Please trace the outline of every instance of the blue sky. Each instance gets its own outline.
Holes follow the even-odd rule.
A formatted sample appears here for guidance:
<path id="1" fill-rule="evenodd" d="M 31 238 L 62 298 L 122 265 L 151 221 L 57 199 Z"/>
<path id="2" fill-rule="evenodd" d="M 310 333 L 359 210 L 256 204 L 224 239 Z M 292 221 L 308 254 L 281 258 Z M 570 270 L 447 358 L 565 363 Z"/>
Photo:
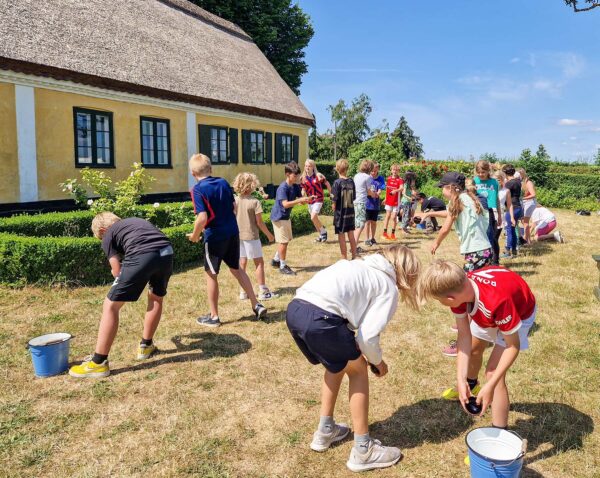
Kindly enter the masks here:
<path id="1" fill-rule="evenodd" d="M 299 4 L 312 18 L 316 33 L 305 53 L 310 71 L 302 79 L 301 100 L 316 116 L 320 133 L 331 127 L 327 106 L 342 98 L 348 102 L 363 92 L 370 96 L 374 110 L 369 123 L 376 128 L 385 118 L 393 128 L 402 114 L 421 138 L 428 158 L 465 157 L 490 152 L 507 157 L 518 156 L 523 148 L 535 149 L 542 142 L 551 155 L 563 160 L 591 158 L 600 146 L 600 9 L 576 14 L 560 0 L 442 1 L 373 0 L 369 2 L 354 0 L 299 0 Z"/>

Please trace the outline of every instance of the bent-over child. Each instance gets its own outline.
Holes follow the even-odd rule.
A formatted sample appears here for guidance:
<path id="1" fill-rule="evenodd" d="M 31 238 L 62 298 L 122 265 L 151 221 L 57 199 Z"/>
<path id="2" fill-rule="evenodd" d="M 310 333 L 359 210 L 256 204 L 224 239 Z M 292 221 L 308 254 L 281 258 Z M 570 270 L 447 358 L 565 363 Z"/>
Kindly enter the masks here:
<path id="1" fill-rule="evenodd" d="M 118 330 L 120 308 L 127 302 L 136 302 L 148 284 L 148 304 L 144 320 L 142 338 L 137 351 L 137 360 L 149 359 L 158 350 L 152 341 L 161 318 L 163 301 L 173 269 L 173 249 L 169 240 L 164 234 L 148 221 L 138 218 L 130 218 L 122 219 L 110 212 L 104 212 L 95 216 L 92 222 L 92 231 L 95 237 L 102 241 L 102 248 L 109 262 L 112 274 L 115 279 L 104 301 L 95 352 L 92 356 L 86 357 L 82 363 L 70 368 L 69 373 L 72 377 L 85 378 L 107 377 L 110 373 L 108 356 Z"/>
<path id="2" fill-rule="evenodd" d="M 350 430 L 347 425 L 335 422 L 333 415 L 341 382 L 346 374 L 349 378 L 349 397 L 354 435 L 354 444 L 347 462 L 348 469 L 356 472 L 391 466 L 399 461 L 402 455 L 398 448 L 385 446 L 369 436 L 368 419 L 369 385 L 368 364 L 378 377 L 386 376 L 388 370 L 380 344 L 380 335 L 395 314 L 399 300 L 417 308 L 416 287 L 420 270 L 420 262 L 411 250 L 401 244 L 384 249 L 381 254 L 370 255 L 361 260 L 350 261 L 342 260 L 316 274 L 297 291 L 294 300 L 288 305 L 286 319 L 288 327 L 297 345 L 311 364 L 322 364 L 325 368 L 321 391 L 321 404 L 319 424 L 310 446 L 315 451 L 324 452 L 334 443 L 346 438 Z"/>

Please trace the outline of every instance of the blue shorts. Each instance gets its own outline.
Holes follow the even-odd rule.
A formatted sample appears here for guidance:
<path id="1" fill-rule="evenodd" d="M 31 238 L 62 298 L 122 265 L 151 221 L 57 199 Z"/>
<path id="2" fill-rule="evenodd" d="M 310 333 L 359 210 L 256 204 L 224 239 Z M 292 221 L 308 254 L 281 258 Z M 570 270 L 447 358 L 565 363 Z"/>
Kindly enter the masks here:
<path id="1" fill-rule="evenodd" d="M 296 343 L 309 362 L 315 365 L 322 364 L 329 372 L 336 373 L 342 371 L 350 360 L 357 360 L 362 353 L 356 343 L 354 332 L 348 328 L 348 321 L 336 315 L 326 311 L 308 302 L 295 298 L 288 306 L 286 316 L 286 323 Z"/>

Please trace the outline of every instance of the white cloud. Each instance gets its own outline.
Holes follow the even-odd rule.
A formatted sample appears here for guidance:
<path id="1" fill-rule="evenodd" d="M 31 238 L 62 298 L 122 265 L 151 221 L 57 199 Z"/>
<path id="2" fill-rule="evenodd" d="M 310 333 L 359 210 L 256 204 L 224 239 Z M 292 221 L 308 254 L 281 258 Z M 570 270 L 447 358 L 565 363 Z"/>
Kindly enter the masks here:
<path id="1" fill-rule="evenodd" d="M 572 141 L 576 141 L 577 139 L 577 137 L 576 136 L 572 136 L 568 138 Z"/>
<path id="2" fill-rule="evenodd" d="M 511 65 L 512 64 L 514 64 L 520 62 L 520 58 L 519 57 L 515 57 L 510 60 Z"/>
<path id="3" fill-rule="evenodd" d="M 590 128 L 590 131 L 595 132 L 600 132 L 600 127 L 594 127 Z"/>
<path id="4" fill-rule="evenodd" d="M 589 124 L 592 122 L 589 120 L 572 119 L 564 118 L 565 119 L 560 119 L 557 124 L 560 126 L 579 126 Z"/>

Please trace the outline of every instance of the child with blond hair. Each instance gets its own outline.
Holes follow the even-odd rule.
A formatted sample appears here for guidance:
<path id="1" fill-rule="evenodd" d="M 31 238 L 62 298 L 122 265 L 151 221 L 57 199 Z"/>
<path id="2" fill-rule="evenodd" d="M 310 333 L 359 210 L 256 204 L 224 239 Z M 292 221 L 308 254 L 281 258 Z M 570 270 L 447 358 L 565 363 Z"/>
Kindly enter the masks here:
<path id="1" fill-rule="evenodd" d="M 498 198 L 498 194 L 500 189 L 498 181 L 491 176 L 491 166 L 488 160 L 480 160 L 476 163 L 475 170 L 475 174 L 474 180 L 478 195 L 485 197 L 487 202 L 488 208 L 489 223 L 487 233 L 493 251 L 492 264 L 499 264 L 499 245 L 497 231 L 499 227 L 496 218 L 501 216 L 501 206 Z"/>
<path id="2" fill-rule="evenodd" d="M 335 180 L 332 188 L 331 195 L 332 206 L 334 213 L 334 231 L 337 235 L 341 254 L 343 259 L 347 259 L 346 235 L 350 244 L 351 252 L 351 258 L 354 259 L 357 255 L 357 246 L 354 234 L 355 226 L 355 217 L 354 202 L 356 195 L 355 185 L 353 179 L 346 176 L 349 168 L 349 162 L 345 159 L 341 159 L 336 162 L 335 168 L 339 178 Z"/>
<path id="3" fill-rule="evenodd" d="M 130 218 L 122 219 L 110 212 L 102 212 L 94 217 L 92 224 L 92 231 L 95 237 L 101 240 L 101 246 L 109 262 L 112 274 L 115 279 L 104 301 L 95 352 L 81 363 L 70 368 L 69 375 L 79 378 L 97 378 L 109 376 L 110 372 L 108 357 L 113 342 L 117 334 L 120 310 L 126 302 L 136 302 L 148 284 L 148 304 L 145 316 L 142 337 L 137 353 L 137 360 L 146 360 L 155 354 L 157 349 L 153 342 L 153 338 L 162 314 L 163 299 L 167 292 L 168 283 L 173 270 L 173 249 L 167 237 L 152 224 L 140 218 Z"/>
<path id="4" fill-rule="evenodd" d="M 366 225 L 366 209 L 367 199 L 369 195 L 369 185 L 371 178 L 370 174 L 374 166 L 373 160 L 365 159 L 360 162 L 358 173 L 353 177 L 356 191 L 356 198 L 354 202 L 355 218 L 355 238 L 357 245 L 359 244 L 362 232 Z M 357 250 L 362 253 L 362 250 L 358 247 Z"/>
<path id="5" fill-rule="evenodd" d="M 385 249 L 379 254 L 370 255 L 361 260 L 342 260 L 316 274 L 297 291 L 295 297 L 288 306 L 286 316 L 287 325 L 297 345 L 312 365 L 322 364 L 325 368 L 321 389 L 321 404 L 319 424 L 310 446 L 314 451 L 324 452 L 333 444 L 344 439 L 351 431 L 347 425 L 335 422 L 333 415 L 340 387 L 345 374 L 349 379 L 349 398 L 354 434 L 354 444 L 347 462 L 348 469 L 356 472 L 392 466 L 403 456 L 398 448 L 384 446 L 377 440 L 370 437 L 368 424 L 369 388 L 368 364 L 379 379 L 389 372 L 380 344 L 380 336 L 394 315 L 400 301 L 417 308 L 416 288 L 420 271 L 420 263 L 415 254 L 405 246 L 397 245 Z"/>
<path id="6" fill-rule="evenodd" d="M 455 316 L 458 328 L 457 388 L 444 391 L 445 398 L 452 396 L 458 399 L 465 410 L 470 397 L 476 394 L 476 403 L 481 406 L 481 416 L 491 404 L 492 410 L 492 426 L 505 429 L 508 425 L 509 397 L 506 381 L 506 373 L 515 361 L 520 351 L 528 349 L 528 333 L 534 323 L 536 314 L 536 300 L 528 285 L 518 274 L 500 266 L 492 266 L 466 273 L 457 265 L 449 261 L 436 260 L 423 272 L 419 286 L 421 298 L 434 299 L 451 308 Z M 483 361 L 483 354 L 489 343 L 494 345 L 485 370 L 486 384 L 479 386 L 478 377 Z"/>
<path id="7" fill-rule="evenodd" d="M 230 186 L 223 178 L 211 177 L 212 167 L 210 159 L 204 154 L 194 154 L 189 161 L 189 169 L 191 174 L 197 181 L 191 192 L 192 200 L 196 216 L 193 231 L 187 238 L 192 242 L 198 242 L 202 234 L 204 238 L 204 264 L 206 276 L 208 301 L 210 310 L 207 314 L 199 317 L 196 322 L 200 325 L 208 327 L 219 327 L 221 323 L 218 311 L 219 289 L 218 279 L 221 263 L 224 262 L 245 292 L 250 300 L 255 317 L 259 319 L 266 314 L 267 310 L 257 299 L 251 282 L 245 271 L 240 268 L 240 236 L 235 214 L 235 200 Z"/>
<path id="8" fill-rule="evenodd" d="M 322 208 L 324 200 L 324 187 L 331 192 L 331 187 L 324 175 L 318 172 L 315 160 L 307 159 L 301 179 L 301 186 L 305 195 L 310 198 L 308 207 L 312 222 L 320 236 L 314 242 L 327 242 L 327 231 L 319 219 L 319 214 Z"/>
<path id="9" fill-rule="evenodd" d="M 382 239 L 387 240 L 396 240 L 395 232 L 397 224 L 397 218 L 399 207 L 399 197 L 403 190 L 404 181 L 400 176 L 400 164 L 392 164 L 391 169 L 391 174 L 386 181 L 386 195 L 384 205 L 386 213 L 383 232 Z M 392 225 L 391 232 L 388 236 L 388 226 L 391 218 L 392 220 Z"/>
<path id="10" fill-rule="evenodd" d="M 263 221 L 262 216 L 263 211 L 261 202 L 251 194 L 259 188 L 259 180 L 255 174 L 245 172 L 237 175 L 234 180 L 233 187 L 237 195 L 235 199 L 236 207 L 236 220 L 238 225 L 240 237 L 240 268 L 245 271 L 249 260 L 253 260 L 256 268 L 256 277 L 259 287 L 258 300 L 268 300 L 278 296 L 270 291 L 265 282 L 265 272 L 263 255 L 259 232 L 262 231 L 270 243 L 274 241 L 274 237 Z M 248 299 L 247 293 L 241 288 L 240 293 L 240 300 Z"/>

